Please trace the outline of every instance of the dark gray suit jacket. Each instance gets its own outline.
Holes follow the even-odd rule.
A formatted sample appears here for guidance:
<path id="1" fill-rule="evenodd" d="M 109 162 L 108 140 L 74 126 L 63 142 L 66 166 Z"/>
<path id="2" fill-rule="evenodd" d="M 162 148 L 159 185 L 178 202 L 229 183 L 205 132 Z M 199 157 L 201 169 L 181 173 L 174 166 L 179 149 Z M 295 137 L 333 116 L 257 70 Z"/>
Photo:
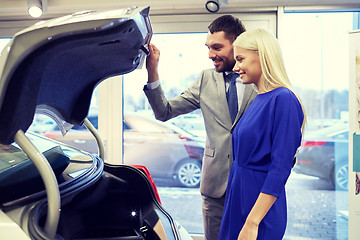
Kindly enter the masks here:
<path id="1" fill-rule="evenodd" d="M 222 197 L 226 190 L 228 178 L 231 166 L 233 162 L 232 151 L 232 132 L 237 122 L 251 103 L 257 94 L 256 87 L 252 84 L 246 84 L 242 103 L 234 124 L 232 124 L 226 98 L 225 81 L 222 72 L 217 72 L 213 69 L 209 69 L 203 71 L 197 81 L 180 95 L 172 99 L 167 100 L 161 87 L 160 86 L 153 90 L 143 89 L 154 112 L 156 119 L 163 121 L 170 119 L 182 114 L 188 113 L 200 108 L 203 114 L 205 126 L 207 134 L 206 146 L 203 158 L 200 188 L 201 193 L 211 197 L 217 198 Z"/>

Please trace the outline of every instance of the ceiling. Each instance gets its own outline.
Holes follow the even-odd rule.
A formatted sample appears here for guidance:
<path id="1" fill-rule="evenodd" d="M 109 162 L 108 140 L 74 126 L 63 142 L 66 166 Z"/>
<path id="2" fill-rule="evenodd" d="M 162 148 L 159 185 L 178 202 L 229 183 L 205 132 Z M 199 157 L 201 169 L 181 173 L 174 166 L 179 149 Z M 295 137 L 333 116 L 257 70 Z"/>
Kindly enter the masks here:
<path id="1" fill-rule="evenodd" d="M 199 13 L 208 13 L 204 8 L 206 0 L 47 0 L 47 13 L 43 14 L 43 18 L 50 18 L 85 10 L 107 10 L 117 8 L 125 8 L 131 6 L 150 6 L 150 14 Z M 331 8 L 360 8 L 360 0 L 220 0 L 220 3 L 225 3 L 221 7 L 219 13 L 226 12 L 243 11 L 248 8 L 265 8 L 281 6 L 289 7 L 290 6 L 319 6 L 317 7 L 327 6 Z M 27 0 L 0 0 L 0 19 L 28 19 L 27 10 Z"/>

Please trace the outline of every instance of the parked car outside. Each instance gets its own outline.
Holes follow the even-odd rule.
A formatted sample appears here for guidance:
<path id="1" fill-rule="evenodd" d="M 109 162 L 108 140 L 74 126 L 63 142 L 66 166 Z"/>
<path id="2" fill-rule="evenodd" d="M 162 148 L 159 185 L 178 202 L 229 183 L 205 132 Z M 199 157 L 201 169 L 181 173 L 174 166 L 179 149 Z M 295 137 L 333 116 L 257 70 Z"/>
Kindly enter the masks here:
<path id="1" fill-rule="evenodd" d="M 196 136 L 204 141 L 205 141 L 206 137 L 206 132 L 204 122 L 202 116 L 198 114 L 187 114 L 176 117 L 168 121 Z"/>
<path id="2" fill-rule="evenodd" d="M 170 123 L 164 123 L 135 114 L 126 114 L 123 121 L 124 153 L 124 164 L 146 165 L 155 180 L 171 180 L 171 183 L 184 187 L 198 187 L 200 183 L 202 160 L 205 145 L 205 141 L 182 129 Z M 75 126 L 63 137 L 60 131 L 52 131 L 45 133 L 45 136 L 54 139 L 83 150 L 93 153 L 97 153 L 97 145 L 95 139 L 87 129 L 83 126 Z M 93 124 L 95 128 L 98 128 L 98 119 L 96 114 L 88 117 L 89 121 Z"/>
<path id="3" fill-rule="evenodd" d="M 43 117 L 39 117 L 42 115 L 38 114 L 36 118 L 34 118 L 34 119 L 28 130 L 29 131 L 36 133 L 43 133 L 49 131 L 50 131 L 56 128 L 56 123 L 52 120 L 45 116 Z"/>
<path id="4" fill-rule="evenodd" d="M 324 179 L 330 182 L 336 190 L 348 190 L 348 133 L 349 127 L 348 122 L 344 122 L 315 131 L 307 135 L 305 134 L 304 139 L 297 155 L 297 162 L 293 169 L 295 172 Z"/>

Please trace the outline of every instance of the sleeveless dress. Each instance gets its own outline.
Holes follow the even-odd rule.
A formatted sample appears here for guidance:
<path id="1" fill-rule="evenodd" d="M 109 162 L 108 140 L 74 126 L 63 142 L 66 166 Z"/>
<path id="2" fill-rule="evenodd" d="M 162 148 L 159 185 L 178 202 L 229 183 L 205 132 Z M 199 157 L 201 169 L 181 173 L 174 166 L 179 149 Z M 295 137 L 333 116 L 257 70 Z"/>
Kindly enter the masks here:
<path id="1" fill-rule="evenodd" d="M 301 128 L 304 116 L 301 105 L 295 95 L 288 88 L 278 88 L 269 92 L 258 95 L 239 121 L 233 133 L 232 142 L 234 161 L 230 172 L 227 189 L 223 217 L 218 240 L 236 240 L 245 221 L 260 193 L 260 192 L 272 195 L 278 197 L 275 202 L 259 225 L 258 236 L 257 240 L 281 240 L 285 232 L 287 220 L 287 210 L 286 203 L 285 184 L 290 174 L 293 162 L 293 158 L 301 142 Z"/>

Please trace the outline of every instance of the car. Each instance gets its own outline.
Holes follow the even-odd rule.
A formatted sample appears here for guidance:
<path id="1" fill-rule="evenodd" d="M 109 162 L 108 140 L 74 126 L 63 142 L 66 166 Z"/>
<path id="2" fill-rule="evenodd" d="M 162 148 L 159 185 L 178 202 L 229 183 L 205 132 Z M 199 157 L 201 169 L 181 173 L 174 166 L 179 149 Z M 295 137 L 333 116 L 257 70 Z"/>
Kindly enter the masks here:
<path id="1" fill-rule="evenodd" d="M 297 155 L 297 161 L 293 169 L 294 172 L 316 177 L 327 180 L 336 190 L 348 190 L 348 142 L 349 126 L 348 122 L 342 122 L 310 133 L 310 134 L 304 136 L 301 146 Z"/>
<path id="2" fill-rule="evenodd" d="M 29 131 L 35 112 L 40 112 L 52 117 L 62 128 L 74 125 L 80 126 L 86 119 L 94 87 L 109 77 L 128 73 L 142 65 L 152 33 L 148 7 L 131 7 L 126 9 L 117 9 L 103 12 L 85 11 L 54 19 L 39 22 L 15 35 L 0 55 L 0 213 L 0 239 L 165 239 L 178 240 L 191 239 L 186 230 L 163 208 L 153 180 L 146 167 L 125 164 L 114 165 L 104 162 L 104 153 L 92 154 L 69 146 Z M 99 149 L 103 148 L 99 140 Z"/>
<path id="3" fill-rule="evenodd" d="M 123 133 L 124 147 L 123 162 L 127 164 L 138 165 L 145 165 L 148 169 L 155 180 L 163 183 L 166 181 L 182 187 L 199 187 L 201 176 L 202 159 L 205 145 L 205 140 L 201 139 L 194 135 L 170 123 L 164 123 L 143 116 L 139 114 L 124 114 L 123 125 Z M 64 137 L 59 130 L 46 132 L 45 136 L 91 153 L 97 153 L 97 144 L 95 139 L 85 126 L 74 126 Z M 93 124 L 95 128 L 98 128 L 98 115 L 93 115 L 88 117 L 89 121 Z"/>
<path id="4" fill-rule="evenodd" d="M 30 131 L 36 133 L 42 133 L 53 130 L 54 129 L 57 127 L 55 122 L 50 118 L 45 115 L 41 114 L 35 114 L 34 118 L 32 122 L 32 123 L 28 129 L 28 131 Z"/>
<path id="5" fill-rule="evenodd" d="M 206 132 L 204 122 L 201 115 L 197 114 L 185 114 L 169 120 L 170 122 L 179 127 L 192 134 L 203 141 L 205 141 L 206 137 Z"/>

